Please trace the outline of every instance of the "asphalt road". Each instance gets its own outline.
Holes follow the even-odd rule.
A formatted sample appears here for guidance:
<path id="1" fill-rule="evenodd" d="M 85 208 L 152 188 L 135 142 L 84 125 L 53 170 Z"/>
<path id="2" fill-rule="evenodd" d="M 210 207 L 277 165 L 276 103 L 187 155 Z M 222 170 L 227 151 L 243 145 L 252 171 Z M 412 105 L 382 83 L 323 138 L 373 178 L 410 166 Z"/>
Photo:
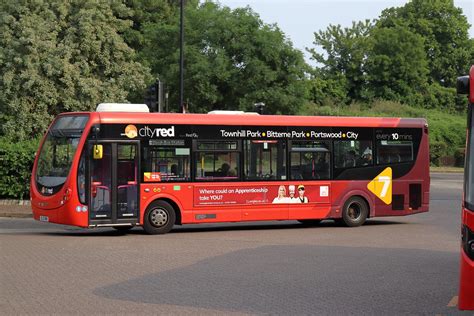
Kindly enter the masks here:
<path id="1" fill-rule="evenodd" d="M 167 235 L 149 236 L 137 228 L 124 236 L 110 229 L 86 230 L 36 222 L 31 219 L 0 218 L 0 314 L 253 314 L 390 315 L 411 314 L 442 315 L 461 314 L 455 306 L 458 286 L 460 223 L 460 203 L 463 177 L 458 174 L 432 174 L 431 209 L 428 213 L 411 216 L 374 219 L 359 228 L 336 227 L 332 221 L 326 221 L 317 227 L 306 228 L 295 222 L 272 222 L 236 224 L 190 225 L 177 228 Z"/>

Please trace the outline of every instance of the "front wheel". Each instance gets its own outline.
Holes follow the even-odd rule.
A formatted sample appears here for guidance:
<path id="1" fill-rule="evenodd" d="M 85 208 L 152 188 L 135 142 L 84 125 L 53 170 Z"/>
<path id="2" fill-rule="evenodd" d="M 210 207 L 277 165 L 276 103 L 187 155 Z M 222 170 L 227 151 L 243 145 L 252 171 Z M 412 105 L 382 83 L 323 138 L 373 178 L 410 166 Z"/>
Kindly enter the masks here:
<path id="1" fill-rule="evenodd" d="M 363 198 L 355 196 L 348 199 L 344 205 L 342 213 L 342 218 L 341 222 L 346 226 L 351 227 L 355 227 L 360 226 L 364 224 L 368 216 L 368 206 L 366 202 Z"/>
<path id="2" fill-rule="evenodd" d="M 159 200 L 154 202 L 150 204 L 145 213 L 144 222 L 144 229 L 146 233 L 151 234 L 164 234 L 170 231 L 175 223 L 176 217 L 175 210 L 168 202 Z"/>

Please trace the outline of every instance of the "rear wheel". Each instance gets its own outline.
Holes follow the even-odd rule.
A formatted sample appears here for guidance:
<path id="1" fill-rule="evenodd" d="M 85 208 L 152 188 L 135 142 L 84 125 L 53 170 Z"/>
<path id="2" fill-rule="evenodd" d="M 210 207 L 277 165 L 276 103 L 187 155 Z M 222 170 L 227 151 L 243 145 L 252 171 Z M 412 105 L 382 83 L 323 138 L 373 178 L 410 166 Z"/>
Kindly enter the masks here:
<path id="1" fill-rule="evenodd" d="M 145 213 L 144 222 L 144 229 L 146 233 L 151 234 L 165 234 L 171 230 L 175 222 L 176 218 L 176 214 L 174 209 L 169 203 L 165 201 L 160 200 L 154 202 L 150 204 Z"/>
<path id="2" fill-rule="evenodd" d="M 346 226 L 351 227 L 355 227 L 360 226 L 365 223 L 368 215 L 368 206 L 366 202 L 363 198 L 355 196 L 348 199 L 344 205 L 342 213 L 342 217 L 341 222 Z"/>

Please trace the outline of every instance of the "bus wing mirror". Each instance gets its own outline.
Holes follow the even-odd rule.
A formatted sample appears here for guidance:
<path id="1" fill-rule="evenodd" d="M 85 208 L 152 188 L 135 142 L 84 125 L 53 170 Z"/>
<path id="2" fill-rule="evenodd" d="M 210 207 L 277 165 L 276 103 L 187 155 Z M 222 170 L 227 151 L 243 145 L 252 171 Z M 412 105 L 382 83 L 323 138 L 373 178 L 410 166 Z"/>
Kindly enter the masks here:
<path id="1" fill-rule="evenodd" d="M 469 94 L 469 76 L 463 76 L 457 78 L 457 84 L 456 86 L 458 95 L 459 94 Z"/>
<path id="2" fill-rule="evenodd" d="M 103 157 L 103 145 L 94 145 L 93 148 L 93 159 L 102 159 Z"/>

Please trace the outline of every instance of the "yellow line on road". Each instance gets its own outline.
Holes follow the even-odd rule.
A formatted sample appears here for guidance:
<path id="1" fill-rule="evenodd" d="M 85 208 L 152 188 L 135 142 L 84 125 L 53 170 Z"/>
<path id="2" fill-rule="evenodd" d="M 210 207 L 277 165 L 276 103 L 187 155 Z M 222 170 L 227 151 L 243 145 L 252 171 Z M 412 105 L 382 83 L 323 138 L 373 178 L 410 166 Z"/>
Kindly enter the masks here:
<path id="1" fill-rule="evenodd" d="M 456 307 L 458 303 L 458 296 L 454 296 L 450 301 L 447 306 L 448 307 Z"/>

